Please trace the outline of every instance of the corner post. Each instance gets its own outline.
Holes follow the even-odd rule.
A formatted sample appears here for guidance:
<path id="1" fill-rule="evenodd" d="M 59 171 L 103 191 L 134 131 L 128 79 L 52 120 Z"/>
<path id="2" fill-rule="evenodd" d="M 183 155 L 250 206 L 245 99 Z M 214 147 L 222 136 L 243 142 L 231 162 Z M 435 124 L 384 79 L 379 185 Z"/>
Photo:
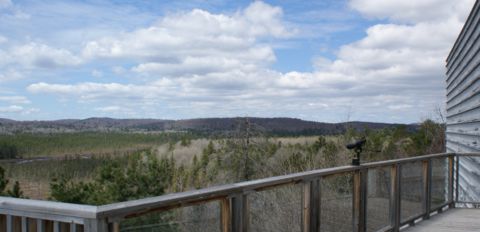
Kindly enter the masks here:
<path id="1" fill-rule="evenodd" d="M 302 231 L 305 232 L 318 232 L 320 228 L 320 179 L 313 179 L 315 180 L 308 181 L 304 183 L 303 188 L 302 203 L 303 201 L 302 220 L 303 218 Z"/>
<path id="2" fill-rule="evenodd" d="M 460 164 L 459 166 L 460 160 L 460 156 L 457 154 L 455 154 L 456 158 L 456 162 L 455 175 L 456 176 L 455 181 L 455 203 L 459 201 L 459 183 L 460 179 L 459 178 L 459 170 Z"/>
<path id="3" fill-rule="evenodd" d="M 423 202 L 422 206 L 424 215 L 423 218 L 424 220 L 429 219 L 430 215 L 431 207 L 431 176 L 432 174 L 431 159 L 426 160 L 422 161 L 422 172 L 423 190 L 422 195 Z"/>
<path id="4" fill-rule="evenodd" d="M 363 169 L 355 171 L 353 179 L 353 218 L 352 216 L 353 222 L 353 230 L 357 232 L 366 232 L 366 221 L 367 215 L 366 217 L 367 210 L 366 212 L 367 190 L 367 181 L 368 169 Z"/>
<path id="5" fill-rule="evenodd" d="M 240 194 L 234 195 L 231 200 L 231 221 L 232 228 L 231 229 L 232 232 L 248 232 L 249 222 L 248 207 L 248 199 L 246 194 L 242 193 Z"/>
<path id="6" fill-rule="evenodd" d="M 220 229 L 221 232 L 230 232 L 231 224 L 231 200 L 228 198 L 223 198 L 220 203 L 221 210 L 220 211 L 221 222 Z"/>
<path id="7" fill-rule="evenodd" d="M 107 220 L 97 219 L 84 219 L 84 231 L 87 232 L 108 232 L 108 223 L 105 221 Z"/>
<path id="8" fill-rule="evenodd" d="M 400 163 L 396 163 L 398 164 L 394 164 L 391 168 L 391 179 L 390 202 L 390 220 L 392 227 L 392 231 L 397 232 L 400 230 L 401 212 L 401 167 Z"/>
<path id="9" fill-rule="evenodd" d="M 448 157 L 448 196 L 449 208 L 453 208 L 455 207 L 455 203 L 453 199 L 454 187 L 454 157 L 455 156 L 451 155 L 449 156 Z"/>

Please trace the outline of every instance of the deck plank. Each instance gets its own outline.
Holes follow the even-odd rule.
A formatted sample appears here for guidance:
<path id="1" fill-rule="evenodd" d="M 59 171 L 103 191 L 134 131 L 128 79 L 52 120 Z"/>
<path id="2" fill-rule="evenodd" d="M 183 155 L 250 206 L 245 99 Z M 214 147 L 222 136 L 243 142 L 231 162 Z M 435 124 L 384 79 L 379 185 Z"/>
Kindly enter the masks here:
<path id="1" fill-rule="evenodd" d="M 480 209 L 450 209 L 445 212 L 438 215 L 434 215 L 428 220 L 422 221 L 415 225 L 416 226 L 406 228 L 404 231 L 409 232 L 429 232 L 433 231 L 438 232 L 453 232 L 476 231 L 480 231 Z"/>

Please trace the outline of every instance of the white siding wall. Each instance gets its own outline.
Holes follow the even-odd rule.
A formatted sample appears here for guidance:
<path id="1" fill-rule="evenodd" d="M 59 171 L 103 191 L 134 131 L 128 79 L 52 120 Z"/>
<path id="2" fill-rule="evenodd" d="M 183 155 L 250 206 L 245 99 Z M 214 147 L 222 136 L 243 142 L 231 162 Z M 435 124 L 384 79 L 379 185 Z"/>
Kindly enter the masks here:
<path id="1" fill-rule="evenodd" d="M 464 27 L 447 59 L 447 143 L 447 152 L 480 152 L 480 21 L 479 0 L 477 0 Z M 468 201 L 480 201 L 480 159 L 476 158 L 461 158 L 460 165 L 459 200 Z"/>

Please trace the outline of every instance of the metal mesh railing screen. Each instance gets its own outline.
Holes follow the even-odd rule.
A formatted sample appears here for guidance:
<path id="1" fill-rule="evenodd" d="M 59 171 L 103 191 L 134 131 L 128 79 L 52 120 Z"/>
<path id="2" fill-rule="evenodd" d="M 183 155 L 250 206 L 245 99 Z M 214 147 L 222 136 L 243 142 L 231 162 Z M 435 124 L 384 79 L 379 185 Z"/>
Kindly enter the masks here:
<path id="1" fill-rule="evenodd" d="M 391 182 L 390 178 L 391 174 L 391 167 L 382 167 L 381 168 L 369 169 L 368 173 L 367 186 L 368 186 L 367 193 L 367 231 L 378 231 L 390 225 L 390 202 Z"/>
<path id="2" fill-rule="evenodd" d="M 302 184 L 297 184 L 295 185 L 289 185 L 284 187 L 280 187 L 264 191 L 253 193 L 248 195 L 250 224 L 249 231 L 256 232 L 301 232 L 302 216 Z"/>
<path id="3" fill-rule="evenodd" d="M 352 173 L 345 173 L 322 178 L 320 182 L 321 186 L 320 191 L 321 200 L 320 219 L 320 227 L 322 232 L 348 232 L 352 231 L 352 201 L 353 177 Z"/>
<path id="4" fill-rule="evenodd" d="M 431 209 L 437 208 L 444 204 L 448 201 L 448 193 L 447 189 L 448 183 L 448 159 L 446 158 L 431 159 L 432 174 L 431 179 Z"/>
<path id="5" fill-rule="evenodd" d="M 401 190 L 401 222 L 405 221 L 415 216 L 422 214 L 423 206 L 422 207 L 423 191 L 423 181 L 422 170 L 423 166 L 421 161 L 416 162 L 406 163 L 401 165 L 401 178 L 400 182 Z"/>
<path id="6" fill-rule="evenodd" d="M 217 201 L 207 203 L 160 212 L 153 212 L 138 217 L 128 218 L 120 223 L 120 231 L 131 232 L 209 232 L 220 231 L 220 203 Z"/>

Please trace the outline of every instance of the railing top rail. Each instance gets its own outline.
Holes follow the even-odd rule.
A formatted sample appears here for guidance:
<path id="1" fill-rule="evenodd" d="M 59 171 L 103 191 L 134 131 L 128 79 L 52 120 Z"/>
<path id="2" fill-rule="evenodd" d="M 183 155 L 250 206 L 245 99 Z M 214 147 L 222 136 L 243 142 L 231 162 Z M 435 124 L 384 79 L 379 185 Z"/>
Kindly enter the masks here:
<path id="1" fill-rule="evenodd" d="M 455 153 L 456 156 L 480 156 L 480 152 L 475 152 L 477 153 Z"/>
<path id="2" fill-rule="evenodd" d="M 43 219 L 49 219 L 63 221 L 76 221 L 81 222 L 81 220 L 75 220 L 75 218 L 84 218 L 93 219 L 97 218 L 97 206 L 74 204 L 39 200 L 23 199 L 14 198 L 8 197 L 0 197 L 0 212 L 5 212 L 12 215 L 21 216 L 34 216 Z"/>
<path id="3" fill-rule="evenodd" d="M 363 164 L 359 166 L 346 166 L 314 170 L 286 175 L 272 177 L 250 181 L 211 187 L 202 189 L 165 195 L 99 206 L 81 205 L 37 200 L 19 199 L 4 197 L 0 197 L 0 210 L 21 211 L 36 213 L 43 213 L 47 212 L 53 215 L 62 215 L 74 217 L 91 218 L 119 218 L 127 216 L 131 216 L 155 210 L 178 207 L 201 202 L 209 201 L 244 193 L 254 191 L 270 188 L 277 186 L 308 181 L 320 177 L 356 171 L 357 170 L 368 169 L 431 159 L 452 156 L 456 153 L 441 153 L 428 155 L 391 160 L 368 163 Z M 462 154 L 461 155 L 471 155 L 480 156 L 480 154 Z"/>
<path id="4" fill-rule="evenodd" d="M 454 155 L 454 153 L 442 153 L 413 157 L 391 160 L 368 163 L 363 164 L 359 166 L 345 166 L 321 169 L 261 179 L 212 187 L 196 190 L 159 196 L 124 202 L 110 204 L 99 207 L 99 217 L 121 217 L 128 215 L 142 214 L 147 212 L 164 208 L 169 208 L 199 202 L 209 201 L 246 192 L 254 191 L 277 186 L 306 181 L 324 176 L 339 174 L 359 170 L 379 167 L 418 161 L 434 158 L 440 158 Z"/>

